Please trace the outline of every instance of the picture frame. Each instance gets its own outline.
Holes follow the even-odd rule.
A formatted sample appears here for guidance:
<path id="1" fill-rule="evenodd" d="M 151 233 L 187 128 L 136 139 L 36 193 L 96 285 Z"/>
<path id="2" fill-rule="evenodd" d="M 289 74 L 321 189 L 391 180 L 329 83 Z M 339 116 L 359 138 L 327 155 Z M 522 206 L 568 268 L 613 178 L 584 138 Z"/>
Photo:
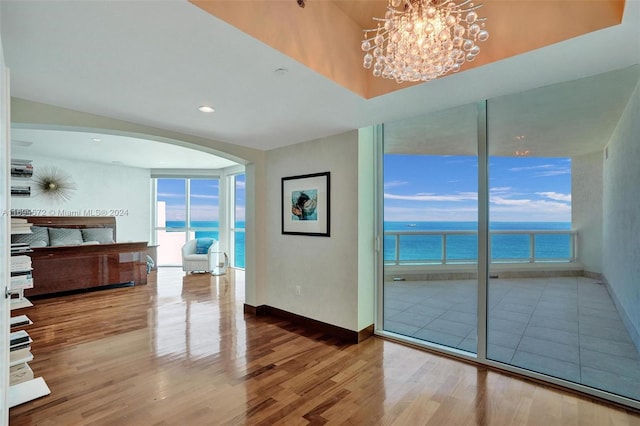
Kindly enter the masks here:
<path id="1" fill-rule="evenodd" d="M 286 177 L 281 179 L 281 202 L 282 234 L 330 237 L 330 172 L 317 173 Z"/>

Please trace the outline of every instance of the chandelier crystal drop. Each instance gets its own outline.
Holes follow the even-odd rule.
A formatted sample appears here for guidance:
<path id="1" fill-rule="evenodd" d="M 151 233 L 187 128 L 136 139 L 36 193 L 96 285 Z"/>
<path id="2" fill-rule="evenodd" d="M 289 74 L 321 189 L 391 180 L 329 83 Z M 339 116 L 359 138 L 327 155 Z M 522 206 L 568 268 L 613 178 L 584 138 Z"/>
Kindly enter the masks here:
<path id="1" fill-rule="evenodd" d="M 377 28 L 364 30 L 365 35 L 360 48 L 365 52 L 363 66 L 373 71 L 373 76 L 394 79 L 399 83 L 406 82 L 428 81 L 451 72 L 458 72 L 464 63 L 473 61 L 480 51 L 479 46 L 475 43 L 487 41 L 489 34 L 485 27 L 486 18 L 480 18 L 476 12 L 482 5 L 476 5 L 469 0 L 395 0 L 389 0 L 389 4 L 384 18 L 372 18 L 379 23 Z"/>

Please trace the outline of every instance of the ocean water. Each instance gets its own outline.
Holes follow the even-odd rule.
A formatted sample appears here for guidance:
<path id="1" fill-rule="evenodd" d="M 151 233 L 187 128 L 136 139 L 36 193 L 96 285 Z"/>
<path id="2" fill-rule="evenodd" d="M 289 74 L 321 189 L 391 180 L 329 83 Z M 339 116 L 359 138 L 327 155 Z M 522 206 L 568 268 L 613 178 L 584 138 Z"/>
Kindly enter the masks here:
<path id="1" fill-rule="evenodd" d="M 401 262 L 415 262 L 440 263 L 443 257 L 443 244 L 441 235 L 401 235 L 400 240 L 400 254 L 399 258 Z M 491 260 L 510 262 L 528 260 L 530 255 L 530 239 L 528 234 L 499 234 L 491 236 L 490 247 Z M 560 260 L 569 258 L 571 250 L 571 240 L 569 235 L 546 235 L 542 234 L 535 237 L 535 260 Z M 466 231 L 477 232 L 477 222 L 385 222 L 384 231 L 400 231 L 404 232 L 419 231 Z M 478 243 L 477 235 L 448 235 L 447 240 L 447 262 L 476 262 L 478 256 L 477 247 Z M 571 222 L 491 222 L 489 231 L 514 231 L 571 230 Z M 384 235 L 384 256 L 385 262 L 393 262 L 395 258 L 397 241 L 394 236 Z"/>
<path id="2" fill-rule="evenodd" d="M 416 262 L 421 261 L 437 263 L 442 260 L 442 237 L 438 235 L 403 235 L 400 239 L 400 262 Z M 528 260 L 530 247 L 529 235 L 492 235 L 491 240 L 491 259 L 498 261 L 517 261 Z M 570 255 L 571 243 L 569 235 L 537 235 L 535 239 L 535 257 L 539 260 L 549 260 L 568 259 Z M 477 222 L 385 222 L 384 231 L 466 231 L 477 232 Z M 448 235 L 447 240 L 447 262 L 477 262 L 477 235 Z M 553 230 L 571 230 L 571 222 L 492 222 L 489 231 L 525 230 L 530 231 Z M 245 265 L 245 232 L 235 232 L 235 266 L 243 268 Z M 387 263 L 395 260 L 396 240 L 393 236 L 384 236 L 384 258 Z M 218 221 L 193 221 L 191 227 L 210 228 L 218 228 Z M 196 238 L 206 237 L 218 238 L 218 231 L 196 231 Z M 181 221 L 166 221 L 167 228 L 184 229 L 185 223 Z M 236 222 L 236 228 L 245 228 L 245 222 Z"/>

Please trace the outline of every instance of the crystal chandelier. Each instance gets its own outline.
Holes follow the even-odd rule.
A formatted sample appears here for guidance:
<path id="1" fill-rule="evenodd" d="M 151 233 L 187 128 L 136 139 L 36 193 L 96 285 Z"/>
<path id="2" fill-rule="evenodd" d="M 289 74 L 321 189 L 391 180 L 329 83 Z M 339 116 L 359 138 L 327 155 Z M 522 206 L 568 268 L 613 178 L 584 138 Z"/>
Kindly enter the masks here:
<path id="1" fill-rule="evenodd" d="M 372 18 L 379 23 L 377 29 L 367 29 L 361 47 L 365 53 L 363 66 L 368 69 L 373 68 L 373 76 L 394 79 L 399 83 L 404 82 L 429 81 L 450 72 L 457 72 L 465 62 L 472 62 L 481 50 L 476 43 L 488 40 L 489 33 L 484 29 L 486 18 L 479 18 L 476 10 L 483 5 L 475 5 L 469 0 L 463 0 L 458 3 L 454 0 L 389 0 L 389 4 L 384 18 Z"/>

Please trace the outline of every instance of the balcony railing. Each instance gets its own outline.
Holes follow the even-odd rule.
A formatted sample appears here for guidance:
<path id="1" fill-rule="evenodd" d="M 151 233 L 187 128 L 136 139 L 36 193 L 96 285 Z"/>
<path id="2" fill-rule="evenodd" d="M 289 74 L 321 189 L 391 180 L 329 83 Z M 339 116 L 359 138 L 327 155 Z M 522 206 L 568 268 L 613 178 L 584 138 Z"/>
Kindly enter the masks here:
<path id="1" fill-rule="evenodd" d="M 386 265 L 425 265 L 477 263 L 477 231 L 384 231 L 384 260 Z M 556 262 L 572 262 L 576 261 L 577 232 L 570 230 L 500 230 L 490 232 L 490 258 L 492 263 L 533 263 Z"/>

